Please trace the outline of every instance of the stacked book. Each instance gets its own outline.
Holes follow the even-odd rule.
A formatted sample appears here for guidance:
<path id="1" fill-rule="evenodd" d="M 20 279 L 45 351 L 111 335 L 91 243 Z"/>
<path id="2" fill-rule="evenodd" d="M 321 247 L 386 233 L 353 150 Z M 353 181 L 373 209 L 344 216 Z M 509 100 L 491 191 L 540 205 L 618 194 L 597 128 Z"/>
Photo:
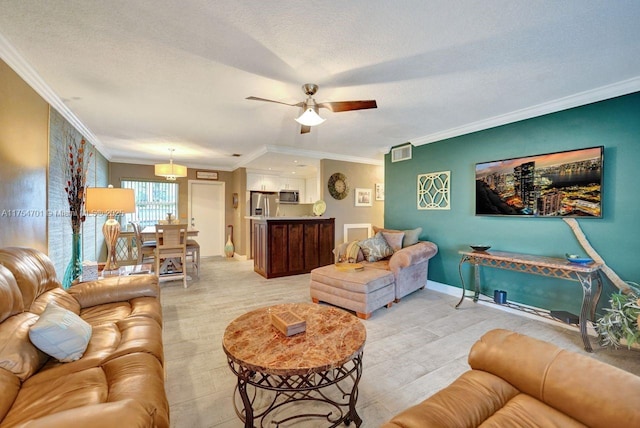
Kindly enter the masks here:
<path id="1" fill-rule="evenodd" d="M 98 263 L 95 261 L 83 261 L 82 264 L 81 282 L 93 281 L 98 279 Z"/>

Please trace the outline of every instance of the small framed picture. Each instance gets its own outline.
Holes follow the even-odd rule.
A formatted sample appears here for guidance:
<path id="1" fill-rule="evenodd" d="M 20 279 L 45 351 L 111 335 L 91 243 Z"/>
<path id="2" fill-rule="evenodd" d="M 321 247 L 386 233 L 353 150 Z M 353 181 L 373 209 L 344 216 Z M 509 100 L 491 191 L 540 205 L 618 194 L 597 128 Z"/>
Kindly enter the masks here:
<path id="1" fill-rule="evenodd" d="M 375 200 L 379 201 L 383 201 L 384 199 L 384 183 L 376 183 L 375 186 Z"/>
<path id="2" fill-rule="evenodd" d="M 218 172 L 206 171 L 197 171 L 196 174 L 196 179 L 213 180 L 218 180 Z"/>
<path id="3" fill-rule="evenodd" d="M 355 206 L 372 206 L 372 189 L 355 188 Z"/>

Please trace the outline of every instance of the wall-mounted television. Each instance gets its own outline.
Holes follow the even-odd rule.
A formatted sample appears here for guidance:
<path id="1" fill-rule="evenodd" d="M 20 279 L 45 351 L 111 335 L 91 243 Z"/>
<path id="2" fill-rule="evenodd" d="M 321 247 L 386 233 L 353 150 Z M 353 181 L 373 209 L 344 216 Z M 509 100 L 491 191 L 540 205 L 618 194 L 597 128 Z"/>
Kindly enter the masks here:
<path id="1" fill-rule="evenodd" d="M 476 215 L 520 216 L 531 217 L 585 217 L 602 218 L 601 196 L 603 173 L 603 146 L 523 157 L 478 163 L 475 167 L 476 201 Z"/>

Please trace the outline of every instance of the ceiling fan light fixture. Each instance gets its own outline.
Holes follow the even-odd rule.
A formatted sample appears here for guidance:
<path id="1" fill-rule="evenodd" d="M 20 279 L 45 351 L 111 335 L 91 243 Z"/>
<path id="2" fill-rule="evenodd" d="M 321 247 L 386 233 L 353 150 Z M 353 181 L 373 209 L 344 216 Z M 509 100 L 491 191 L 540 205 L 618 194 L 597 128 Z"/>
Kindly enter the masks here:
<path id="1" fill-rule="evenodd" d="M 187 177 L 187 167 L 182 165 L 176 164 L 173 163 L 172 154 L 175 149 L 169 149 L 170 153 L 170 162 L 167 164 L 158 164 L 154 165 L 154 172 L 156 176 L 160 176 L 164 177 L 168 180 L 175 181 L 177 177 Z"/>
<path id="2" fill-rule="evenodd" d="M 309 107 L 309 108 L 305 109 L 304 113 L 297 118 L 295 120 L 302 125 L 309 126 L 316 126 L 322 124 L 326 120 L 319 116 L 317 112 L 313 108 Z"/>

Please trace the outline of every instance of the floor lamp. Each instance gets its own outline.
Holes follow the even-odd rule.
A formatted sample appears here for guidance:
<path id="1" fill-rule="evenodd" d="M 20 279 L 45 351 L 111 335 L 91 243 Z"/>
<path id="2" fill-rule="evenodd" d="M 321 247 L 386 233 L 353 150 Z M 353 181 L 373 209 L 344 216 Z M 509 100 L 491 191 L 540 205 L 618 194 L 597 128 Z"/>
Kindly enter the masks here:
<path id="1" fill-rule="evenodd" d="M 109 271 L 118 269 L 116 254 L 116 246 L 118 238 L 120 234 L 120 223 L 115 219 L 115 215 L 135 212 L 135 197 L 133 189 L 115 188 L 111 185 L 106 188 L 86 188 L 85 210 L 88 214 L 107 215 L 108 217 L 102 228 L 108 253 L 104 270 Z"/>

